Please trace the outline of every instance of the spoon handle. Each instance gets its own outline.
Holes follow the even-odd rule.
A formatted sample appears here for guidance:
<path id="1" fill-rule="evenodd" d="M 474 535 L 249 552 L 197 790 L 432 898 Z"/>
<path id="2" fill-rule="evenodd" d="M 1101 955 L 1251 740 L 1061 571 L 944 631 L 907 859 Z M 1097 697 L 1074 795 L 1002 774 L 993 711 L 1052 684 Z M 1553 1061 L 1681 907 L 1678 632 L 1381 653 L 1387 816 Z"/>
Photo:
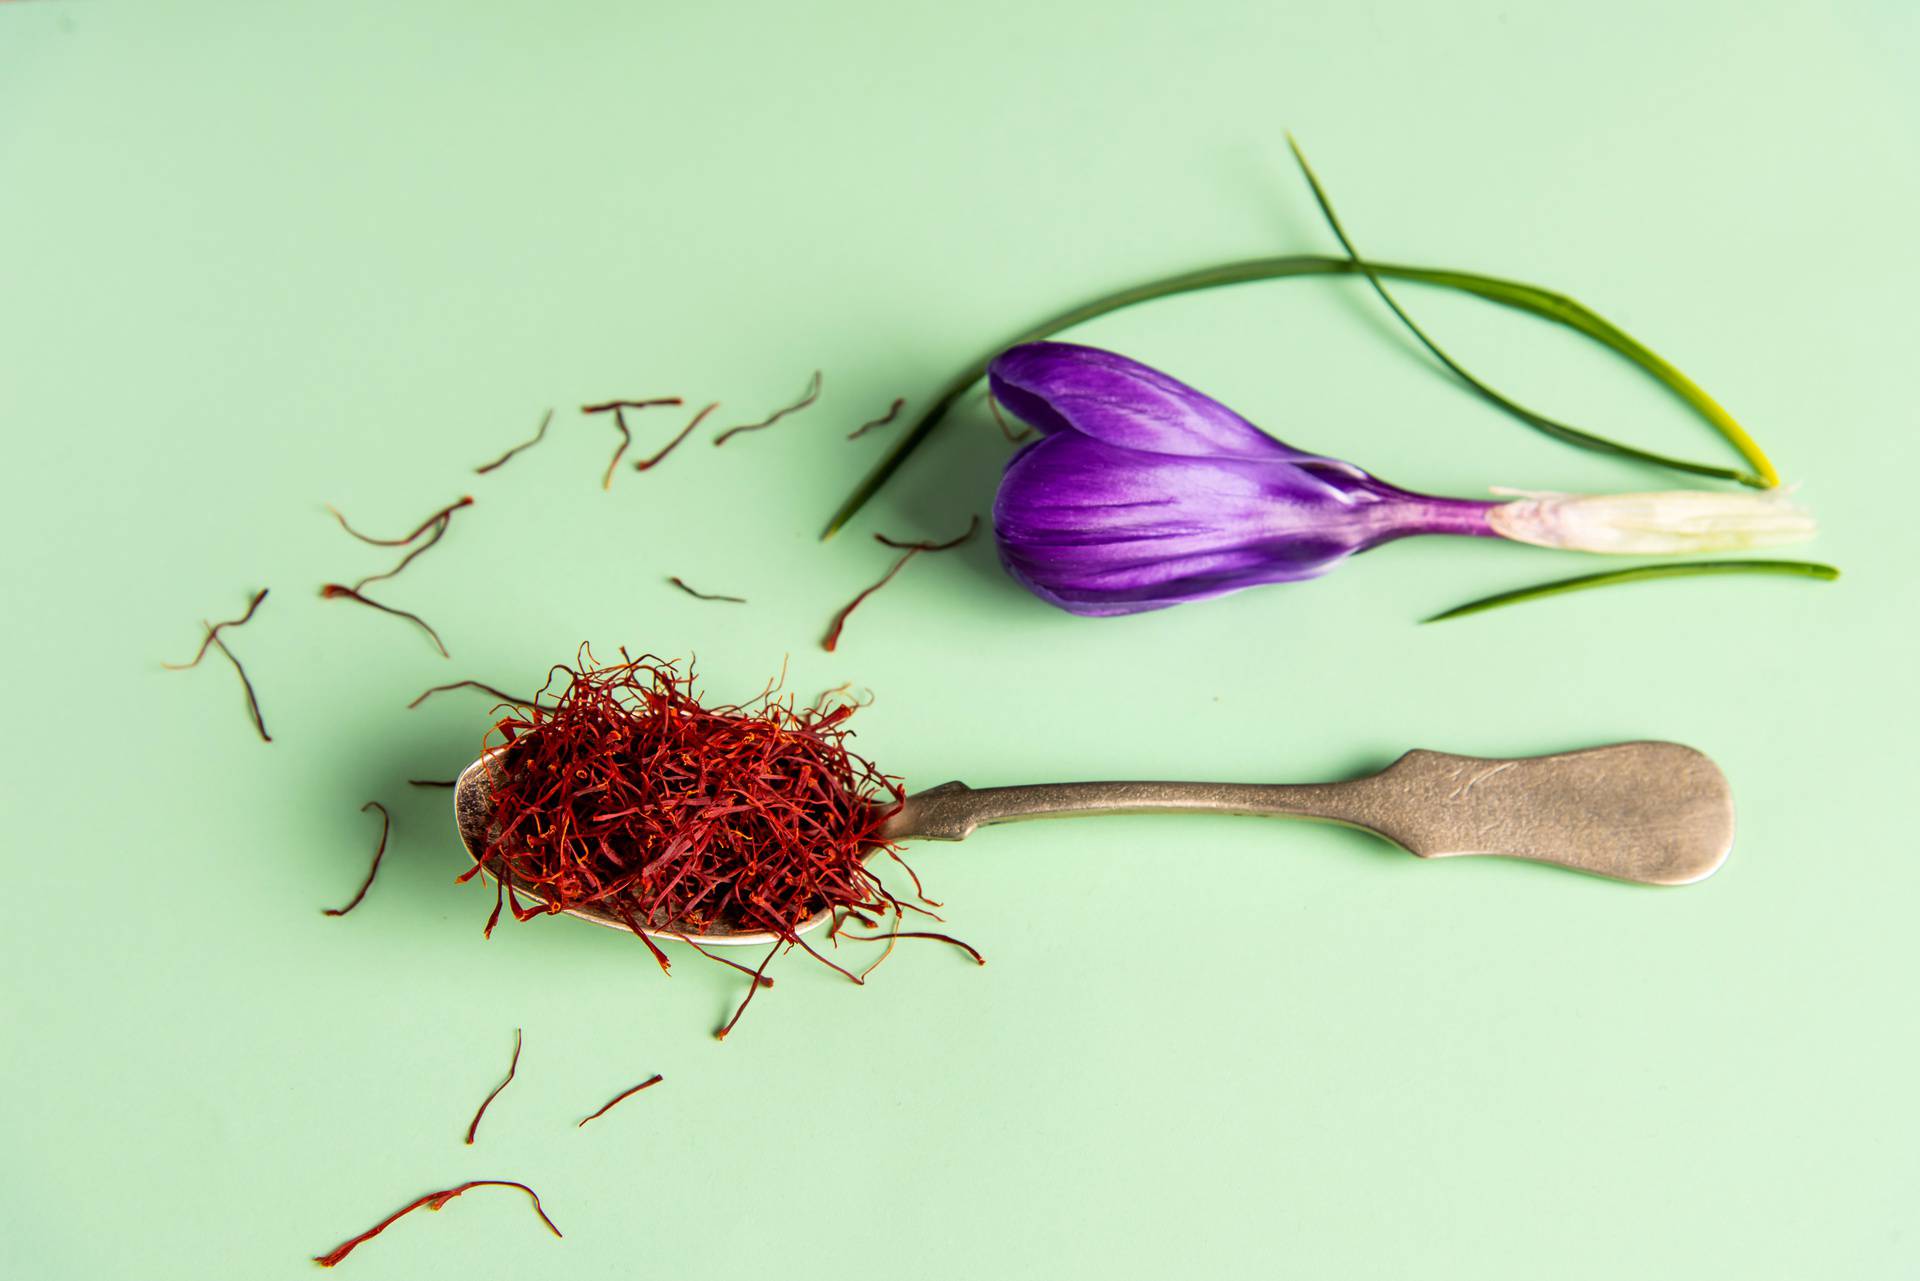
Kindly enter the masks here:
<path id="1" fill-rule="evenodd" d="M 1733 809 L 1727 781 L 1712 761 L 1692 748 L 1661 742 L 1633 742 L 1537 757 L 1490 759 L 1415 750 L 1376 774 L 1344 782 L 1296 785 L 1183 782 L 1086 782 L 974 789 L 956 781 L 910 796 L 887 828 L 888 837 L 960 840 L 982 825 L 1033 818 L 1110 813 L 1210 812 L 1303 818 L 1335 822 L 1371 832 L 1423 858 L 1489 854 L 1548 863 L 1603 876 L 1649 884 L 1684 884 L 1702 879 L 1720 867 L 1732 845 Z"/>

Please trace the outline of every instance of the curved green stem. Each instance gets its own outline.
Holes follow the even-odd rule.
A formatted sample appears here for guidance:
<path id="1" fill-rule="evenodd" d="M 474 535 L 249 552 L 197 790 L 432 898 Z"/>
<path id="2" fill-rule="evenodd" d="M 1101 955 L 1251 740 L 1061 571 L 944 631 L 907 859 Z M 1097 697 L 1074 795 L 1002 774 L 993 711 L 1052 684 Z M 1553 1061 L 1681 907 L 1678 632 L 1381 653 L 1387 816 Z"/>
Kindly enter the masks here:
<path id="1" fill-rule="evenodd" d="M 983 377 L 993 356 L 1013 345 L 1045 339 L 1086 321 L 1141 302 L 1224 286 L 1295 277 L 1361 274 L 1451 289 L 1551 320 L 1595 340 L 1639 366 L 1700 415 L 1732 444 L 1753 469 L 1748 471 L 1679 459 L 1631 447 L 1542 418 L 1532 425 L 1552 424 L 1556 435 L 1573 443 L 1683 472 L 1767 489 L 1779 483 L 1778 473 L 1747 432 L 1716 401 L 1677 368 L 1577 300 L 1529 284 L 1481 274 L 1313 254 L 1248 259 L 1174 275 L 1113 292 L 1067 310 L 995 346 L 990 353 L 956 374 L 835 512 L 822 536 L 831 538 L 885 483 L 970 388 Z M 1516 407 L 1447 360 L 1448 367 L 1504 406 Z"/>
<path id="2" fill-rule="evenodd" d="M 1477 599 L 1451 608 L 1421 621 L 1429 623 L 1447 620 L 1530 600 L 1593 588 L 1653 579 L 1731 574 L 1769 574 L 1806 577 L 1824 581 L 1835 581 L 1841 574 L 1837 568 L 1821 563 L 1791 560 L 1726 560 L 1642 565 L 1620 570 L 1606 571 L 1538 584 Z"/>

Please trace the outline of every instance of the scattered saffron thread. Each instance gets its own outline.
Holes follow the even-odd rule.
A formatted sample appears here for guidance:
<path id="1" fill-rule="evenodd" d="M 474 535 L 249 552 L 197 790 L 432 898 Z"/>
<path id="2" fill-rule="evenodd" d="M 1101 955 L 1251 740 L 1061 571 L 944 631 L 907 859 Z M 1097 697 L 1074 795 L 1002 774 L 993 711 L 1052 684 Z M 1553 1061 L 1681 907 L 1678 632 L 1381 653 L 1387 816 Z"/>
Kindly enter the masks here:
<path id="1" fill-rule="evenodd" d="M 456 788 L 457 780 L 408 779 L 409 785 L 420 788 L 447 789 Z"/>
<path id="2" fill-rule="evenodd" d="M 714 1039 L 724 1041 L 734 1028 L 744 1014 L 761 985 L 759 981 L 769 963 L 780 948 L 780 943 L 776 942 L 770 949 L 768 953 L 754 973 L 754 982 L 750 984 L 749 991 L 725 1026 L 716 1031 Z"/>
<path id="3" fill-rule="evenodd" d="M 360 541 L 377 546 L 406 546 L 418 539 L 437 523 L 450 517 L 454 511 L 473 504 L 474 500 L 471 496 L 463 496 L 458 500 L 435 512 L 424 520 L 412 532 L 401 538 L 385 539 L 368 536 L 353 528 L 340 511 L 328 504 L 327 509 L 336 519 L 344 530 Z"/>
<path id="4" fill-rule="evenodd" d="M 759 430 L 771 426 L 787 416 L 812 405 L 819 397 L 822 385 L 822 372 L 815 370 L 801 398 L 789 405 L 778 410 L 762 421 L 733 427 L 719 434 L 713 442 L 717 446 L 724 444 L 727 439 L 739 433 Z"/>
<path id="5" fill-rule="evenodd" d="M 386 849 L 391 825 L 390 815 L 384 806 L 377 801 L 370 801 L 360 808 L 363 813 L 371 809 L 378 809 L 382 819 L 382 830 L 365 880 L 351 900 L 344 907 L 324 909 L 324 915 L 331 917 L 344 916 L 360 904 L 374 881 Z"/>
<path id="6" fill-rule="evenodd" d="M 646 1080 L 620 1093 L 610 1100 L 597 1111 L 578 1122 L 577 1128 L 582 1127 L 590 1121 L 603 1115 L 619 1103 L 640 1092 L 660 1083 L 663 1079 L 662 1075 L 657 1073 Z"/>
<path id="7" fill-rule="evenodd" d="M 848 435 L 847 440 L 857 439 L 870 431 L 893 422 L 907 402 L 903 396 L 894 399 L 888 411 L 882 416 L 864 424 Z"/>
<path id="8" fill-rule="evenodd" d="M 476 680 L 466 679 L 429 688 L 407 704 L 407 709 L 415 709 L 435 694 L 466 688 L 472 688 L 494 696 L 506 702 L 521 705 L 531 705 L 533 701 L 506 692 L 489 684 Z"/>
<path id="9" fill-rule="evenodd" d="M 493 1186 L 514 1188 L 526 1193 L 532 1203 L 533 1210 L 554 1236 L 561 1237 L 562 1233 L 544 1211 L 538 1194 L 526 1184 L 508 1180 L 484 1179 L 470 1181 L 422 1196 L 367 1230 L 349 1239 L 325 1254 L 314 1258 L 320 1266 L 330 1268 L 340 1263 L 359 1245 L 378 1235 L 399 1219 L 416 1210 L 426 1208 L 437 1211 L 454 1199 L 475 1188 Z"/>
<path id="10" fill-rule="evenodd" d="M 658 464 L 699 426 L 719 405 L 718 401 L 710 403 L 696 413 L 678 435 L 674 436 L 660 451 L 648 458 L 636 461 L 634 465 L 634 470 L 643 472 L 649 470 Z"/>
<path id="11" fill-rule="evenodd" d="M 539 443 L 546 433 L 554 415 L 554 410 L 550 407 L 543 416 L 536 433 L 531 439 L 511 448 L 495 460 L 476 468 L 476 474 L 487 474 L 499 468 L 519 453 Z"/>
<path id="12" fill-rule="evenodd" d="M 693 588 L 677 576 L 670 576 L 667 581 L 687 594 L 697 599 L 705 601 L 711 601 L 737 603 L 747 603 L 745 598 L 729 595 L 704 593 Z"/>
<path id="13" fill-rule="evenodd" d="M 516 1027 L 515 1034 L 514 1047 L 508 1072 L 503 1080 L 488 1094 L 474 1114 L 465 1137 L 465 1145 L 472 1146 L 475 1142 L 478 1127 L 482 1118 L 488 1107 L 498 1094 L 514 1079 L 522 1045 L 522 1030 Z"/>
<path id="14" fill-rule="evenodd" d="M 1037 433 L 1035 428 L 1027 427 L 1017 434 L 1012 431 L 1003 414 L 997 398 L 989 390 L 986 394 L 986 400 L 993 418 L 1003 436 L 1011 443 L 1022 443 Z"/>
<path id="15" fill-rule="evenodd" d="M 322 586 L 319 593 L 325 599 L 349 599 L 383 612 L 413 622 L 421 629 L 444 657 L 451 656 L 435 630 L 418 615 L 381 603 L 361 594 L 357 589 L 336 583 L 329 583 Z"/>
<path id="16" fill-rule="evenodd" d="M 241 626 L 250 620 L 259 606 L 268 594 L 269 589 L 263 588 L 251 597 L 246 609 L 240 617 L 215 623 L 202 621 L 207 633 L 193 658 L 185 663 L 161 663 L 167 670 L 184 670 L 197 666 L 204 658 L 210 646 L 214 644 L 219 632 L 227 628 Z"/>
<path id="17" fill-rule="evenodd" d="M 875 533 L 875 539 L 884 545 L 905 551 L 880 580 L 861 592 L 837 613 L 823 642 L 823 648 L 829 652 L 835 651 L 846 621 L 852 612 L 871 595 L 883 587 L 916 555 L 922 552 L 935 552 L 952 549 L 970 540 L 977 533 L 980 518 L 976 515 L 971 518 L 967 531 L 955 539 L 942 543 L 900 541 Z"/>
<path id="18" fill-rule="evenodd" d="M 752 968 L 710 951 L 703 947 L 690 936 L 683 934 L 673 934 L 671 936 L 693 948 L 697 952 L 709 959 L 730 967 L 742 973 L 755 978 L 758 986 L 770 988 L 776 983 L 773 978 L 758 974 Z"/>
<path id="19" fill-rule="evenodd" d="M 609 412 L 613 413 L 615 426 L 620 436 L 620 440 L 603 476 L 603 490 L 609 489 L 615 470 L 631 443 L 631 433 L 624 416 L 624 410 L 683 404 L 682 398 L 666 397 L 641 400 L 617 400 L 582 406 L 581 413 L 590 415 Z"/>
<path id="20" fill-rule="evenodd" d="M 978 950 L 958 938 L 945 934 L 922 931 L 897 931 L 886 935 L 877 935 L 865 936 L 842 932 L 837 936 L 859 941 L 886 941 L 890 943 L 893 939 L 908 938 L 928 939 L 946 942 L 967 952 L 977 964 L 984 966 L 986 961 Z"/>
<path id="21" fill-rule="evenodd" d="M 449 528 L 453 511 L 469 504 L 473 501 L 469 498 L 444 510 L 432 521 L 429 532 L 424 540 L 407 552 L 394 567 L 384 572 L 363 577 L 353 585 L 355 591 L 361 591 L 370 583 L 393 578 L 404 570 L 418 557 L 437 544 L 444 536 Z"/>
<path id="22" fill-rule="evenodd" d="M 254 688 L 243 666 L 238 659 L 219 637 L 219 632 L 228 628 L 241 626 L 250 620 L 269 591 L 264 587 L 251 598 L 245 611 L 239 618 L 215 623 L 203 621 L 206 633 L 194 657 L 186 663 L 162 663 L 163 668 L 170 670 L 184 670 L 197 666 L 203 660 L 210 648 L 217 648 L 232 665 L 241 681 L 247 699 L 250 717 L 263 741 L 271 743 L 272 739 L 265 726 Z"/>

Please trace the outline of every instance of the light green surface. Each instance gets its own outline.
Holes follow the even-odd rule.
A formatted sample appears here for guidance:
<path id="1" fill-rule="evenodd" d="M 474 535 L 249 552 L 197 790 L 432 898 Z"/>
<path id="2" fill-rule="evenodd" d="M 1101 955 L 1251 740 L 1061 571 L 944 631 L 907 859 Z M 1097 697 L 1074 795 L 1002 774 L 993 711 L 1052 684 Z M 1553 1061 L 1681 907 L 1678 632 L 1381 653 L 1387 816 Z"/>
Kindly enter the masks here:
<path id="1" fill-rule="evenodd" d="M 5 430 L 6 924 L 0 927 L 0 1269 L 15 1277 L 279 1277 L 419 1193 L 475 1176 L 529 1181 L 568 1236 L 552 1241 L 512 1193 L 480 1193 L 403 1224 L 344 1264 L 354 1277 L 917 1276 L 1896 1277 L 1920 1267 L 1913 1060 L 1912 579 L 1915 17 L 1906 4 L 1339 5 L 671 6 L 127 5 L 0 4 L 0 420 Z M 1827 524 L 1807 553 L 1845 566 L 1840 584 L 1735 579 L 1635 586 L 1422 629 L 1413 620 L 1472 596 L 1605 564 L 1515 547 L 1427 539 L 1371 553 L 1325 580 L 1127 620 L 1079 621 L 1037 605 L 999 576 L 989 544 L 919 562 L 856 616 L 837 656 L 816 646 L 832 610 L 887 565 L 868 531 L 944 535 L 985 505 L 1006 446 L 974 405 L 853 531 L 822 547 L 812 533 L 885 438 L 841 439 L 895 396 L 923 397 L 980 343 L 1084 294 L 1211 260 L 1329 246 L 1280 142 L 1298 132 L 1361 245 L 1384 257 L 1489 270 L 1573 291 L 1672 358 L 1744 418 Z M 934 944 L 903 948 L 864 991 L 793 959 L 724 1046 L 708 1035 L 740 993 L 736 976 L 687 955 L 664 980 L 632 939 L 552 919 L 479 937 L 490 895 L 465 887 L 444 796 L 405 788 L 471 757 L 486 703 L 403 704 L 426 684 L 470 675 L 521 687 L 583 640 L 699 655 L 714 694 L 749 694 L 784 661 L 801 695 L 850 679 L 877 692 L 858 741 L 913 784 L 1139 776 L 1288 780 L 1343 775 L 1415 746 L 1508 755 L 1650 735 L 1707 749 L 1734 780 L 1742 833 L 1726 870 L 1703 886 L 1659 893 L 1489 861 L 1421 864 L 1348 832 L 1241 820 L 1126 819 L 999 829 L 915 860 L 985 970 Z M 1215 392 L 1288 439 L 1425 489 L 1660 487 L 1662 478 L 1562 448 L 1496 416 L 1413 353 L 1356 283 L 1314 280 L 1173 301 L 1080 330 Z M 1517 398 L 1595 429 L 1706 458 L 1717 442 L 1618 362 L 1541 325 L 1410 288 L 1402 295 L 1456 353 Z M 598 489 L 613 432 L 570 408 L 600 397 L 682 393 L 742 422 L 794 396 L 816 365 L 827 375 L 818 409 Z M 385 531 L 465 491 L 479 501 L 389 595 L 441 626 L 452 662 L 402 625 L 313 592 L 386 563 L 333 528 L 323 502 Z M 233 646 L 252 668 L 275 743 L 254 740 L 230 670 L 160 671 L 261 584 L 274 594 Z M 398 819 L 385 871 L 359 912 L 327 920 L 364 873 L 376 796 Z M 468 471 L 529 431 L 547 405 L 561 407 L 549 442 L 489 478 Z M 503 1068 L 517 1025 L 527 1051 L 472 1150 L 460 1132 Z M 667 1081 L 582 1132 L 572 1122 L 651 1071 Z M 753 603 L 703 606 L 664 586 L 668 573 Z M 639 450 L 671 423 L 639 418 Z"/>

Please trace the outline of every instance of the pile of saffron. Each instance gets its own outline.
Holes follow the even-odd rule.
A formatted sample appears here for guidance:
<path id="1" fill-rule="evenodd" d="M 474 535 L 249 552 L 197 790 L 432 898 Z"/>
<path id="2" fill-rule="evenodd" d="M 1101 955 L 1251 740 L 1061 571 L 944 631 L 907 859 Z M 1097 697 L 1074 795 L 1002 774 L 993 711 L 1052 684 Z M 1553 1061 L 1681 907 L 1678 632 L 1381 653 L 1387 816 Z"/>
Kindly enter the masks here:
<path id="1" fill-rule="evenodd" d="M 493 825 L 482 859 L 462 880 L 485 868 L 498 885 L 489 934 L 506 903 L 518 921 L 578 908 L 625 922 L 647 945 L 664 970 L 669 960 L 644 930 L 684 935 L 763 931 L 776 939 L 746 996 L 769 984 L 762 973 L 776 951 L 796 945 L 845 974 L 803 940 L 800 929 L 825 911 L 898 918 L 905 911 L 933 914 L 894 896 L 866 861 L 877 852 L 900 858 L 881 832 L 905 796 L 899 783 L 847 748 L 847 724 L 855 706 L 798 708 L 773 685 L 746 705 L 707 707 L 697 698 L 692 668 L 649 656 L 600 665 L 583 646 L 578 668 L 556 667 L 540 704 L 520 706 L 494 726 L 505 742 L 493 780 Z"/>

